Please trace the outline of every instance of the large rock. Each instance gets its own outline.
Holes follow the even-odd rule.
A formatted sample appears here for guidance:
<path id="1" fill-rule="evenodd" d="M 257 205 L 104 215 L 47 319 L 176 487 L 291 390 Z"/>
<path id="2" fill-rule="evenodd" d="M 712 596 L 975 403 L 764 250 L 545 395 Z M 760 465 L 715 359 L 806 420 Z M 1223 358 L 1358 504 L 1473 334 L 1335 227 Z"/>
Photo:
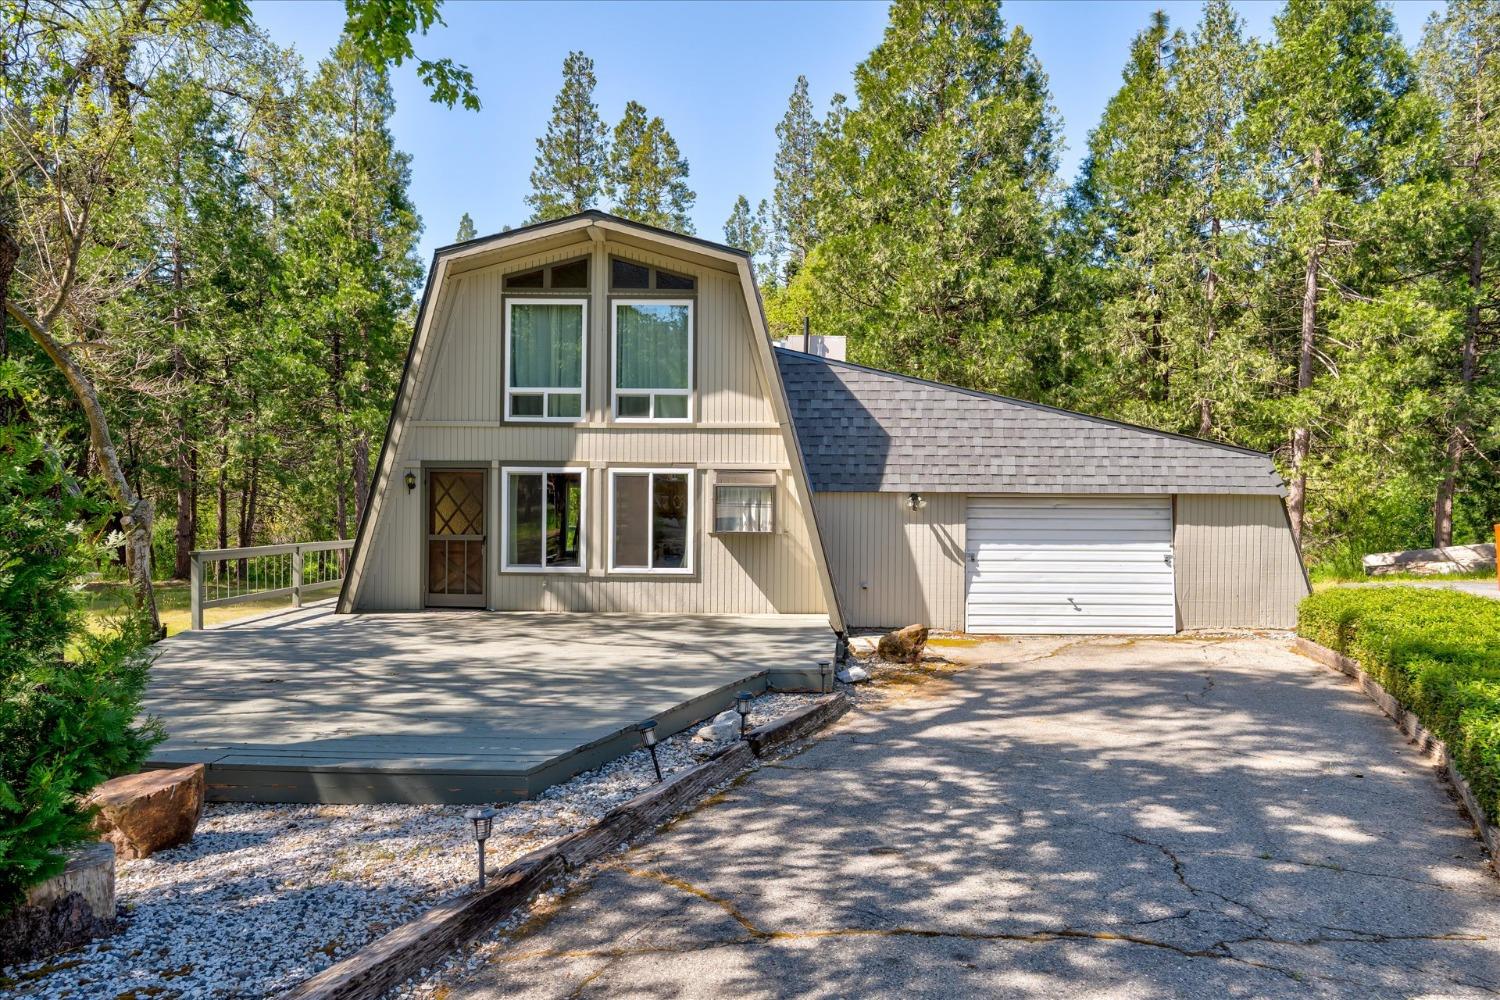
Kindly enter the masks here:
<path id="1" fill-rule="evenodd" d="M 112 933 L 116 926 L 115 881 L 115 847 L 107 842 L 92 842 L 71 853 L 64 872 L 31 888 L 22 904 L 0 918 L 0 966 L 37 959 L 77 946 L 91 939 Z"/>
<path id="2" fill-rule="evenodd" d="M 886 634 L 881 637 L 877 646 L 877 654 L 880 659 L 890 662 L 919 663 L 929 635 L 928 626 L 915 624 Z"/>
<path id="3" fill-rule="evenodd" d="M 132 859 L 145 858 L 157 851 L 190 842 L 201 814 L 205 795 L 205 766 L 200 764 L 172 770 L 151 770 L 114 779 L 98 787 L 86 800 L 86 805 L 99 808 L 92 825 L 104 839 L 114 843 L 121 857 Z"/>

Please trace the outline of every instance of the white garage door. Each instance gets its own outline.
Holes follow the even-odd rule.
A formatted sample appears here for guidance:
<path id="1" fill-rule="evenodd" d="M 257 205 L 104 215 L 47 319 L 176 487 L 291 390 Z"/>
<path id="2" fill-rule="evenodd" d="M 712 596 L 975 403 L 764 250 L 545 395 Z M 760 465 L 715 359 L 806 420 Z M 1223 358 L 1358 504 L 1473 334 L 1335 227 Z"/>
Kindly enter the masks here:
<path id="1" fill-rule="evenodd" d="M 969 497 L 967 518 L 966 617 L 967 631 L 984 634 L 1057 633 L 1171 633 L 1175 631 L 1174 576 L 1172 562 L 1172 519 L 1170 497 L 1108 497 L 1088 498 L 1019 498 Z"/>

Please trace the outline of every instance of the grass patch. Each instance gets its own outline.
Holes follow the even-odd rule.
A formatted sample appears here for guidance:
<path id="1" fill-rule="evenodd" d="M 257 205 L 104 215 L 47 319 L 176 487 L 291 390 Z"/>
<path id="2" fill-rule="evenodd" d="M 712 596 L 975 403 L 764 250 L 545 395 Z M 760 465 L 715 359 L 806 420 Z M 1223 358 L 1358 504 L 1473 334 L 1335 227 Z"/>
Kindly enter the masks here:
<path id="1" fill-rule="evenodd" d="M 1298 634 L 1352 658 L 1444 742 L 1490 820 L 1500 823 L 1500 601 L 1455 591 L 1398 586 L 1330 589 L 1306 597 L 1299 608 Z"/>
<path id="2" fill-rule="evenodd" d="M 133 592 L 129 584 L 121 582 L 90 583 L 85 590 L 85 608 L 91 630 L 99 631 L 107 620 L 132 602 Z M 180 581 L 162 581 L 154 585 L 159 614 L 169 636 L 188 630 L 190 622 L 190 589 L 187 583 Z M 236 604 L 206 609 L 204 613 L 205 625 L 213 625 L 293 607 L 290 598 L 284 596 L 265 600 L 254 600 Z M 337 594 L 336 588 L 328 588 L 308 596 L 305 600 L 314 601 Z"/>
<path id="3" fill-rule="evenodd" d="M 1341 568 L 1337 564 L 1323 563 L 1309 567 L 1309 576 L 1314 584 L 1330 584 L 1356 582 L 1411 582 L 1457 580 L 1477 580 L 1496 581 L 1496 572 L 1492 569 L 1473 570 L 1451 573 L 1429 574 L 1418 574 L 1405 572 L 1379 575 L 1369 575 L 1360 570 L 1350 573 Z"/>

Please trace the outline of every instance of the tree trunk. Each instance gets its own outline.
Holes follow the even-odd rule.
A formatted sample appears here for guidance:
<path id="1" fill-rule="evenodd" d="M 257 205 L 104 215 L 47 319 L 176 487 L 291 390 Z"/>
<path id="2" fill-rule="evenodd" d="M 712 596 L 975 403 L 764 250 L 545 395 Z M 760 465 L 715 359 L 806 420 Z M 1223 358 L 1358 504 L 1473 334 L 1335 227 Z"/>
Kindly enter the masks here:
<path id="1" fill-rule="evenodd" d="M 355 497 L 354 523 L 356 530 L 363 519 L 364 511 L 369 499 L 370 442 L 367 433 L 361 432 L 354 442 L 353 469 Z"/>
<path id="2" fill-rule="evenodd" d="M 194 486 L 193 449 L 186 439 L 187 415 L 184 411 L 181 415 L 181 424 L 179 430 L 184 436 L 179 442 L 176 458 L 177 470 L 177 508 L 175 528 L 174 579 L 184 580 L 190 576 L 191 555 L 196 539 L 196 513 L 194 501 Z"/>
<path id="3" fill-rule="evenodd" d="M 1436 493 L 1434 516 L 1434 545 L 1440 547 L 1452 544 L 1452 525 L 1453 503 L 1469 430 L 1468 403 L 1477 376 L 1481 317 L 1480 301 L 1482 288 L 1484 235 L 1482 231 L 1475 235 L 1470 247 L 1468 273 L 1470 299 L 1466 319 L 1466 331 L 1460 366 L 1461 395 L 1456 405 L 1456 415 L 1448 436 L 1445 449 L 1445 473 Z"/>
<path id="4" fill-rule="evenodd" d="M 1311 387 L 1316 331 L 1316 319 L 1321 243 L 1310 250 L 1306 263 L 1298 367 L 1297 390 L 1299 395 Z M 1305 516 L 1307 481 L 1306 463 L 1310 452 L 1310 428 L 1301 425 L 1291 431 L 1291 461 L 1293 473 L 1287 504 L 1294 537 L 1300 545 Z"/>
<path id="5" fill-rule="evenodd" d="M 1206 319 L 1203 363 L 1207 361 L 1217 335 L 1217 318 L 1216 313 L 1218 280 L 1216 266 L 1219 260 L 1218 244 L 1221 232 L 1221 219 L 1215 216 L 1211 219 L 1210 236 L 1211 240 L 1210 261 L 1205 278 Z M 1200 387 L 1198 437 L 1209 437 L 1213 428 L 1212 403 L 1204 387 Z"/>
<path id="6" fill-rule="evenodd" d="M 163 634 L 151 578 L 151 531 L 154 512 L 151 503 L 134 490 L 125 474 L 114 445 L 107 418 L 92 381 L 74 361 L 70 353 L 38 322 L 12 301 L 6 300 L 6 311 L 25 328 L 65 377 L 88 421 L 91 445 L 105 475 L 106 483 L 121 512 L 121 525 L 132 553 L 132 581 L 136 590 L 138 607 L 147 617 L 154 635 Z"/>

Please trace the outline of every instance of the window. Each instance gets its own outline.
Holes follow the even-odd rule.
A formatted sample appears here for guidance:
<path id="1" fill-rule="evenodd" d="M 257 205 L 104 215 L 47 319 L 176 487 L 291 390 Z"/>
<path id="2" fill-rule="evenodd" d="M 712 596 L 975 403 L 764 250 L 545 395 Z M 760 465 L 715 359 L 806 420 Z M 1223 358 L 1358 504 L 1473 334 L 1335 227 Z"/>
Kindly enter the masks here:
<path id="1" fill-rule="evenodd" d="M 584 257 L 548 266 L 510 274 L 504 278 L 504 288 L 511 289 L 583 290 L 588 288 L 590 258 Z"/>
<path id="2" fill-rule="evenodd" d="M 659 270 L 650 266 L 618 258 L 610 258 L 610 284 L 612 289 L 624 291 L 642 290 L 677 291 L 693 291 L 696 286 L 696 278 Z"/>
<path id="3" fill-rule="evenodd" d="M 621 301 L 614 304 L 614 410 L 616 419 L 628 421 L 660 420 L 665 421 L 688 421 L 691 415 L 692 327 L 693 305 L 690 300 L 653 300 Z"/>
<path id="4" fill-rule="evenodd" d="M 581 469 L 524 469 L 506 468 L 503 480 L 503 569 L 513 571 L 583 572 L 584 567 L 584 522 L 585 471 Z"/>
<path id="5" fill-rule="evenodd" d="M 691 567 L 693 529 L 692 472 L 688 470 L 631 470 L 611 470 L 611 503 L 610 514 L 611 536 L 610 567 L 611 571 L 666 573 L 690 573 Z"/>
<path id="6" fill-rule="evenodd" d="M 508 299 L 506 307 L 506 415 L 509 419 L 564 422 L 581 420 L 583 401 L 586 313 L 586 299 L 536 299 Z"/>
<path id="7" fill-rule="evenodd" d="M 775 474 L 771 472 L 720 472 L 716 477 L 714 487 L 714 533 L 769 533 L 774 531 Z"/>

